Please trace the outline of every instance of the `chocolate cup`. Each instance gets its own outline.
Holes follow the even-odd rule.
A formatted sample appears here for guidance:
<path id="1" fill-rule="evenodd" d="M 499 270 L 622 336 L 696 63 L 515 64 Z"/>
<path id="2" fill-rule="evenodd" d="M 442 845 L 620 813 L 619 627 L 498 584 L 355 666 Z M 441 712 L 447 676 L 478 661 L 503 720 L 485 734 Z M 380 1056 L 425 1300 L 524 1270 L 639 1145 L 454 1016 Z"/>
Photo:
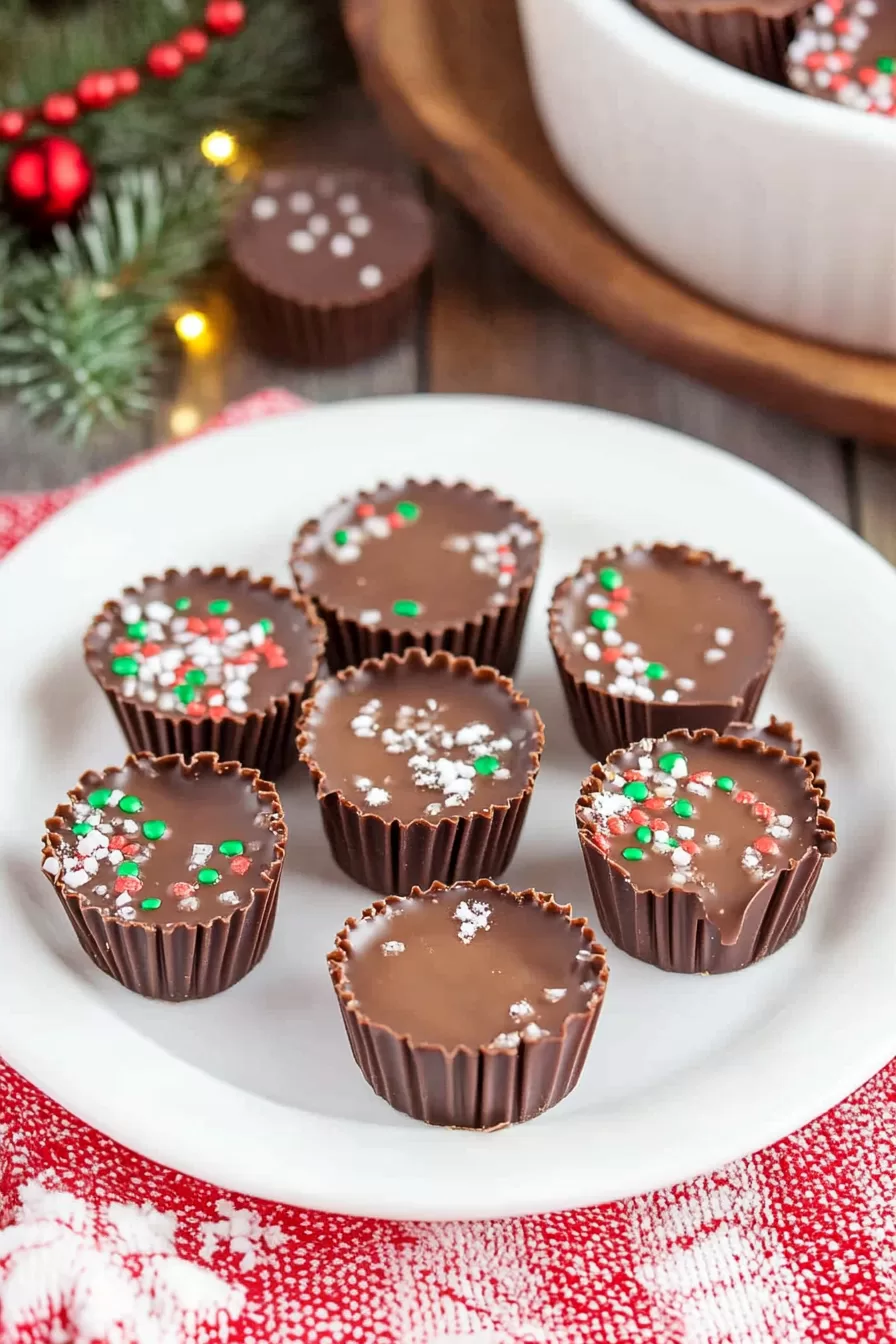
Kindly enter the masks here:
<path id="1" fill-rule="evenodd" d="M 601 927 L 616 946 L 630 955 L 668 972 L 717 974 L 737 971 L 777 951 L 800 930 L 824 860 L 836 853 L 836 836 L 817 753 L 797 758 L 787 756 L 783 749 L 764 745 L 757 740 L 722 737 L 707 728 L 692 734 L 682 729 L 666 734 L 670 742 L 681 742 L 684 751 L 689 743 L 709 739 L 781 760 L 800 760 L 806 768 L 806 790 L 816 803 L 818 811 L 814 843 L 800 858 L 758 887 L 746 910 L 735 941 L 727 944 L 696 894 L 673 887 L 664 891 L 638 890 L 624 869 L 600 851 L 591 839 L 591 830 L 581 813 L 589 804 L 589 794 L 606 779 L 601 764 L 595 764 L 576 805 L 578 832 L 590 888 Z"/>
<path id="2" fill-rule="evenodd" d="M 274 863 L 260 874 L 264 886 L 253 887 L 250 905 L 217 915 L 205 924 L 186 921 L 164 926 L 151 926 L 136 920 L 128 921 L 84 904 L 78 894 L 65 888 L 64 874 L 48 875 L 83 949 L 98 967 L 127 988 L 145 997 L 175 1002 L 209 997 L 229 988 L 253 969 L 267 950 L 276 909 L 288 828 L 282 818 L 270 827 L 277 837 Z M 220 774 L 236 772 L 250 784 L 260 803 L 283 811 L 275 786 L 261 779 L 257 770 L 248 769 L 235 762 L 221 762 L 215 753 L 201 753 L 189 764 Z M 68 800 L 47 820 L 42 859 L 56 858 L 55 837 L 71 823 L 72 807 Z M 125 766 L 149 761 L 158 771 L 188 770 L 188 763 L 181 754 L 155 757 L 146 752 L 126 756 Z M 75 787 L 81 798 L 103 783 L 104 774 L 117 767 L 106 767 L 106 772 L 87 771 Z"/>
<path id="3" fill-rule="evenodd" d="M 526 788 L 503 803 L 435 822 L 422 817 L 409 822 L 387 821 L 372 813 L 364 812 L 338 789 L 324 789 L 325 773 L 314 757 L 301 721 L 297 741 L 299 759 L 308 766 L 316 787 L 325 832 L 335 863 L 357 883 L 383 895 L 408 895 L 416 886 L 425 889 L 436 883 L 474 882 L 484 876 L 497 877 L 509 866 L 517 846 L 541 760 L 545 731 L 536 711 L 536 736 Z M 471 659 L 439 652 L 430 656 L 414 647 L 399 658 L 389 653 L 382 659 L 367 659 L 358 667 L 337 672 L 337 680 L 348 683 L 358 675 L 382 673 L 391 666 L 451 671 L 451 675 L 501 687 L 516 705 L 529 708 L 529 701 L 493 668 L 476 666 Z M 315 703 L 313 696 L 303 707 L 303 721 Z"/>
<path id="4" fill-rule="evenodd" d="M 376 902 L 357 919 L 350 918 L 336 938 L 336 949 L 328 954 L 328 966 L 355 1061 L 373 1090 L 395 1109 L 429 1124 L 463 1129 L 494 1130 L 537 1117 L 567 1096 L 579 1079 L 604 999 L 609 973 L 603 948 L 584 919 L 571 917 L 571 906 L 559 906 L 552 896 L 530 890 L 515 894 L 517 900 L 540 904 L 547 917 L 563 917 L 573 929 L 581 929 L 582 945 L 591 949 L 597 985 L 584 1011 L 571 1014 L 564 1020 L 561 1033 L 513 1047 L 481 1046 L 477 1051 L 461 1045 L 451 1051 L 440 1045 L 421 1044 L 365 1017 L 354 998 L 350 983 L 350 935 L 363 919 L 380 914 L 399 901 L 395 896 Z M 510 889 L 484 879 L 475 882 L 475 890 L 511 895 Z M 410 893 L 411 898 L 448 890 L 444 883 L 434 882 L 427 893 L 416 886 Z"/>
<path id="5" fill-rule="evenodd" d="M 673 730 L 709 728 L 722 735 L 732 721 L 751 722 L 754 718 L 784 634 L 784 623 L 773 603 L 763 592 L 759 582 L 748 577 L 729 562 L 718 559 L 710 553 L 681 544 L 674 546 L 656 543 L 647 549 L 654 553 L 707 556 L 714 565 L 752 590 L 774 618 L 775 632 L 763 667 L 738 693 L 725 702 L 687 701 L 667 704 L 659 700 L 646 703 L 633 697 L 611 695 L 601 687 L 591 687 L 568 670 L 566 653 L 562 650 L 563 628 L 560 610 L 572 584 L 592 567 L 594 560 L 585 560 L 575 574 L 564 579 L 555 588 L 549 610 L 549 636 L 568 709 L 577 739 L 592 759 L 604 760 L 612 751 L 644 738 L 663 738 Z M 600 554 L 622 563 L 631 548 L 617 547 Z"/>
<path id="6" fill-rule="evenodd" d="M 231 571 L 220 565 L 210 570 L 166 570 L 162 578 L 146 575 L 142 584 L 171 582 L 197 574 L 231 584 L 248 584 L 252 590 L 263 590 L 301 610 L 308 623 L 312 649 L 312 660 L 308 676 L 302 687 L 271 698 L 264 710 L 253 709 L 216 720 L 206 716 L 199 720 L 163 712 L 120 694 L 111 684 L 104 670 L 103 661 L 89 645 L 98 624 L 116 614 L 117 600 L 107 602 L 94 619 L 84 638 L 84 655 L 89 670 L 105 694 L 117 718 L 131 751 L 161 756 L 176 754 L 189 758 L 199 753 L 212 752 L 224 761 L 236 761 L 259 772 L 266 780 L 280 776 L 294 760 L 294 732 L 303 701 L 312 693 L 324 651 L 325 632 L 311 601 L 293 590 L 276 584 L 270 576 L 251 579 L 247 570 Z M 142 587 L 127 587 L 121 596 L 140 598 Z"/>
<path id="7" fill-rule="evenodd" d="M 478 664 L 495 668 L 505 676 L 512 676 L 517 664 L 529 606 L 538 570 L 537 561 L 530 577 L 516 587 L 514 599 L 503 606 L 489 606 L 475 612 L 464 623 L 435 625 L 420 635 L 396 625 L 363 626 L 340 607 L 332 607 L 302 585 L 297 567 L 298 549 L 303 539 L 321 528 L 319 520 L 313 519 L 303 524 L 294 540 L 290 563 L 296 587 L 311 596 L 327 630 L 326 661 L 331 672 L 358 666 L 367 659 L 380 658 L 390 653 L 398 655 L 415 646 L 431 653 L 443 650 L 454 655 L 468 657 Z M 536 535 L 539 556 L 543 538 L 542 526 L 525 510 L 514 504 L 518 519 Z M 489 489 L 477 489 L 461 481 L 458 486 L 477 496 L 490 496 L 503 505 L 510 502 Z M 342 497 L 338 504 L 348 506 L 356 496 Z M 388 483 L 382 482 L 375 489 L 388 488 Z M 369 492 L 359 492 L 358 498 L 365 498 Z M 419 484 L 444 484 L 437 480 Z"/>
<path id="8" fill-rule="evenodd" d="M 691 0 L 632 0 L 638 9 L 686 43 L 730 65 L 775 82 L 783 82 L 787 49 L 795 34 L 797 26 L 812 9 L 813 4 L 792 0 L 778 0 L 774 3 L 751 4 L 744 0 L 704 0 L 700 5 Z"/>

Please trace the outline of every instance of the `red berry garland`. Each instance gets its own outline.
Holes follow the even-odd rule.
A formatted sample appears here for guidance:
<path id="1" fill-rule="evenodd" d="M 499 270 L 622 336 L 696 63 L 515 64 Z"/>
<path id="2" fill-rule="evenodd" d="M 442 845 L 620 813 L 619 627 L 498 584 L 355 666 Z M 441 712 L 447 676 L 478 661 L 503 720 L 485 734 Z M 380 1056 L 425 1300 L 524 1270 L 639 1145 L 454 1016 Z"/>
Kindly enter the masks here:
<path id="1" fill-rule="evenodd" d="M 210 0 L 206 7 L 205 14 L 205 22 L 210 31 L 217 36 L 228 37 L 238 32 L 245 22 L 245 7 L 241 0 Z"/>
<path id="2" fill-rule="evenodd" d="M 147 54 L 146 63 L 148 71 L 157 78 L 164 79 L 176 78 L 182 72 L 185 62 L 183 54 L 173 42 L 157 43 Z"/>
<path id="3" fill-rule="evenodd" d="M 84 110 L 97 110 L 110 106 L 117 96 L 117 86 L 115 76 L 105 72 L 86 74 L 79 82 L 75 91 L 78 101 Z"/>
<path id="4" fill-rule="evenodd" d="M 12 152 L 7 164 L 5 176 L 5 191 L 7 203 L 18 218 L 36 228 L 46 228 L 54 223 L 70 219 L 87 198 L 92 187 L 93 173 L 89 160 L 79 146 L 64 137 L 49 136 L 29 141 Z"/>

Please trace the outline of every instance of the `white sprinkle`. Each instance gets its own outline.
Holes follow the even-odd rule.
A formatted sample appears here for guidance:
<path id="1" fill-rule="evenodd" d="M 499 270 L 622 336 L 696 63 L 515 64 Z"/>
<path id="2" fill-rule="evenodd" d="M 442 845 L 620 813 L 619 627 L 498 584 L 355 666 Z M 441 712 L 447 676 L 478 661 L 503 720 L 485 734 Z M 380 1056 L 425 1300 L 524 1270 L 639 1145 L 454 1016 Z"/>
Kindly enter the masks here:
<path id="1" fill-rule="evenodd" d="M 520 1000 L 510 1005 L 509 1014 L 517 1021 L 534 1016 L 534 1010 L 531 1004 L 526 1000 Z"/>
<path id="2" fill-rule="evenodd" d="M 404 943 L 398 940 L 391 940 L 384 942 L 381 946 L 381 951 L 386 956 L 390 956 L 397 955 L 405 951 L 406 947 Z"/>
<path id="3" fill-rule="evenodd" d="M 791 832 L 788 827 L 777 825 L 772 825 L 767 828 L 769 834 L 776 839 L 782 839 L 790 837 Z"/>
<path id="4" fill-rule="evenodd" d="M 200 902 L 197 896 L 193 895 L 188 895 L 178 901 L 178 909 L 188 912 L 194 912 L 199 908 Z"/>
<path id="5" fill-rule="evenodd" d="M 547 1029 L 540 1027 L 536 1022 L 531 1022 L 526 1025 L 521 1034 L 523 1040 L 527 1042 L 532 1042 L 537 1041 L 551 1034 Z"/>
<path id="6" fill-rule="evenodd" d="M 661 698 L 663 702 L 671 704 L 677 703 L 679 699 L 679 693 L 676 689 L 669 688 L 663 692 Z"/>
<path id="7" fill-rule="evenodd" d="M 553 1003 L 560 1001 L 567 995 L 567 988 L 546 988 L 542 991 L 544 997 L 548 1002 Z"/>
<path id="8" fill-rule="evenodd" d="M 367 714 L 361 713 L 351 720 L 350 726 L 355 733 L 359 730 L 367 730 L 375 727 L 375 721 L 373 717 Z"/>
<path id="9" fill-rule="evenodd" d="M 94 887 L 93 891 L 95 895 L 102 897 L 106 896 L 108 892 L 108 886 L 100 884 Z"/>
<path id="10" fill-rule="evenodd" d="M 389 792 L 384 789 L 377 787 L 373 787 L 367 792 L 365 798 L 366 803 L 374 807 L 383 805 L 387 803 L 391 800 L 391 796 Z"/>
<path id="11" fill-rule="evenodd" d="M 159 600 L 154 600 L 147 604 L 145 611 L 147 617 L 153 621 L 158 621 L 165 625 L 171 619 L 174 614 L 174 609 L 167 604 Z"/>
<path id="12" fill-rule="evenodd" d="M 355 237 L 361 238 L 369 235 L 372 228 L 372 223 L 369 217 L 362 214 L 354 216 L 348 220 L 347 226 L 349 233 Z"/>
<path id="13" fill-rule="evenodd" d="M 582 947 L 576 954 L 575 960 L 578 962 L 590 962 L 592 959 L 592 954 L 590 950 Z"/>
<path id="14" fill-rule="evenodd" d="M 191 855 L 188 866 L 193 867 L 200 867 L 204 866 L 207 860 L 213 853 L 213 845 L 209 844 L 193 844 Z"/>
<path id="15" fill-rule="evenodd" d="M 142 610 L 139 604 L 130 602 L 122 606 L 120 613 L 122 622 L 126 625 L 134 624 L 140 620 L 142 615 Z"/>
<path id="16" fill-rule="evenodd" d="M 617 679 L 622 678 L 631 678 L 634 671 L 634 667 L 632 661 L 624 657 L 620 657 L 616 662 L 615 666 L 617 675 Z"/>
<path id="17" fill-rule="evenodd" d="M 270 220 L 276 216 L 278 212 L 278 203 L 275 198 L 267 196 L 260 196 L 255 198 L 252 203 L 251 210 L 253 217 L 259 220 L 264 221 Z"/>
<path id="18" fill-rule="evenodd" d="M 597 591 L 587 594 L 586 603 L 589 608 L 596 609 L 600 609 L 605 608 L 608 604 L 608 600 L 604 593 Z"/>
<path id="19" fill-rule="evenodd" d="M 360 208 L 360 201 L 356 194 L 348 192 L 349 193 L 343 193 L 337 198 L 336 205 L 340 213 L 344 215 L 351 215 L 356 213 Z"/>
<path id="20" fill-rule="evenodd" d="M 227 890 L 220 893 L 217 898 L 219 902 L 228 905 L 238 905 L 240 898 L 236 891 L 232 890 Z"/>
<path id="21" fill-rule="evenodd" d="M 306 191 L 295 191 L 290 196 L 288 200 L 289 206 L 294 213 L 305 214 L 309 212 L 313 209 L 314 203 L 312 195 Z"/>
<path id="22" fill-rule="evenodd" d="M 375 626 L 381 622 L 382 617 L 380 611 L 376 609 L 365 609 L 360 614 L 358 618 L 360 625 Z"/>
<path id="23" fill-rule="evenodd" d="M 372 787 L 372 780 L 366 777 L 360 776 L 356 776 L 353 781 L 356 788 L 367 791 L 366 790 Z"/>
<path id="24" fill-rule="evenodd" d="M 776 820 L 780 825 L 788 828 L 792 826 L 793 820 L 792 816 L 785 814 L 778 814 Z"/>
<path id="25" fill-rule="evenodd" d="M 588 660 L 596 662 L 601 660 L 602 652 L 599 644 L 594 641 L 587 641 L 584 645 L 582 650 L 583 654 Z"/>
<path id="26" fill-rule="evenodd" d="M 434 802 L 427 805 L 424 812 L 428 815 L 437 815 L 442 809 L 442 803 Z"/>
<path id="27" fill-rule="evenodd" d="M 355 562 L 360 557 L 361 549 L 357 544 L 347 543 L 330 552 L 333 558 L 340 564 L 346 564 Z"/>
<path id="28" fill-rule="evenodd" d="M 85 884 L 89 879 L 90 874 L 83 868 L 74 868 L 67 871 L 65 875 L 65 884 L 70 887 L 75 888 L 79 888 Z"/>
<path id="29" fill-rule="evenodd" d="M 318 237 L 326 236 L 330 230 L 330 222 L 328 217 L 321 213 L 317 213 L 310 216 L 307 222 L 308 230 L 314 235 Z"/>
<path id="30" fill-rule="evenodd" d="M 576 630 L 571 637 L 571 641 L 574 646 L 582 648 L 588 641 L 588 636 L 584 630 Z"/>
<path id="31" fill-rule="evenodd" d="M 734 637 L 734 633 L 732 629 L 724 627 L 718 627 L 714 633 L 714 638 L 717 645 L 724 647 L 730 645 Z"/>
<path id="32" fill-rule="evenodd" d="M 621 645 L 621 651 L 625 656 L 633 657 L 640 653 L 640 644 L 631 641 L 627 641 Z"/>
<path id="33" fill-rule="evenodd" d="M 117 907 L 125 906 L 130 904 L 132 900 L 132 895 L 127 892 L 121 892 L 116 898 L 115 903 Z"/>
<path id="34" fill-rule="evenodd" d="M 235 698 L 229 700 L 228 705 L 229 710 L 233 713 L 240 714 L 247 712 L 248 708 L 248 702 L 243 699 Z"/>
<path id="35" fill-rule="evenodd" d="M 387 518 L 377 515 L 374 515 L 364 520 L 363 529 L 370 535 L 378 539 L 386 539 L 391 536 L 392 530 Z"/>
<path id="36" fill-rule="evenodd" d="M 136 919 L 136 912 L 133 906 L 126 905 L 116 909 L 115 913 L 117 917 L 128 920 Z"/>
<path id="37" fill-rule="evenodd" d="M 458 936 L 463 943 L 468 944 L 480 930 L 488 930 L 491 911 L 490 907 L 485 901 L 475 900 L 470 903 L 464 900 L 459 903 L 454 911 L 453 918 L 461 922 Z"/>
<path id="38" fill-rule="evenodd" d="M 621 645 L 623 641 L 621 636 L 617 630 L 608 630 L 603 632 L 603 641 L 606 646 L 611 647 L 616 647 Z"/>
<path id="39" fill-rule="evenodd" d="M 743 867 L 748 870 L 755 869 L 761 862 L 759 853 L 751 847 L 747 847 L 743 853 L 741 862 Z"/>
<path id="40" fill-rule="evenodd" d="M 42 866 L 44 871 L 53 876 L 57 876 L 62 868 L 59 859 L 54 856 L 49 856 L 44 862 Z"/>
<path id="41" fill-rule="evenodd" d="M 501 1049 L 514 1048 L 518 1046 L 520 1041 L 520 1035 L 517 1031 L 516 1032 L 500 1033 L 491 1041 L 491 1047 Z"/>
<path id="42" fill-rule="evenodd" d="M 709 796 L 709 789 L 705 786 L 696 781 L 689 781 L 686 786 L 687 791 L 699 797 L 705 798 Z"/>
<path id="43" fill-rule="evenodd" d="M 683 868 L 690 866 L 692 860 L 692 856 L 681 848 L 672 849 L 671 858 L 672 863 L 677 867 Z"/>
<path id="44" fill-rule="evenodd" d="M 352 239 L 348 234 L 342 233 L 337 233 L 332 238 L 330 242 L 330 249 L 334 256 L 340 257 L 346 257 L 352 254 L 354 250 L 354 243 Z"/>
<path id="45" fill-rule="evenodd" d="M 654 763 L 652 757 L 648 755 L 641 755 L 638 759 L 638 769 L 643 773 L 648 774 L 652 772 L 654 768 Z"/>
<path id="46" fill-rule="evenodd" d="M 168 711 L 174 708 L 176 703 L 175 697 L 170 691 L 166 691 L 159 695 L 157 704 L 159 709 L 164 712 Z M 168 684 L 173 684 L 174 678 L 172 678 L 172 682 Z"/>
<path id="47" fill-rule="evenodd" d="M 680 691 L 689 692 L 695 690 L 696 682 L 689 678 L 683 677 L 676 679 L 676 686 Z"/>
<path id="48" fill-rule="evenodd" d="M 719 847 L 721 843 L 720 836 L 714 833 L 707 833 L 704 837 L 704 845 L 709 848 Z"/>
<path id="49" fill-rule="evenodd" d="M 96 849 L 107 848 L 105 838 L 102 833 L 94 829 L 86 834 L 78 837 L 77 850 L 78 854 L 83 856 L 92 854 Z"/>
<path id="50" fill-rule="evenodd" d="M 686 825 L 681 825 L 676 828 L 676 833 L 678 838 L 684 840 L 689 840 L 693 839 L 695 832 L 694 828 Z"/>
<path id="51" fill-rule="evenodd" d="M 383 274 L 381 270 L 377 265 L 369 264 L 361 268 L 359 275 L 359 282 L 363 288 L 372 289 L 377 287 L 383 282 Z"/>
<path id="52" fill-rule="evenodd" d="M 724 650 L 715 647 L 706 650 L 703 655 L 704 661 L 708 664 L 716 663 L 722 660 L 726 657 Z"/>
<path id="53" fill-rule="evenodd" d="M 600 671 L 596 669 L 589 668 L 584 671 L 583 678 L 584 682 L 588 685 L 594 686 L 599 685 L 602 679 L 602 675 Z"/>

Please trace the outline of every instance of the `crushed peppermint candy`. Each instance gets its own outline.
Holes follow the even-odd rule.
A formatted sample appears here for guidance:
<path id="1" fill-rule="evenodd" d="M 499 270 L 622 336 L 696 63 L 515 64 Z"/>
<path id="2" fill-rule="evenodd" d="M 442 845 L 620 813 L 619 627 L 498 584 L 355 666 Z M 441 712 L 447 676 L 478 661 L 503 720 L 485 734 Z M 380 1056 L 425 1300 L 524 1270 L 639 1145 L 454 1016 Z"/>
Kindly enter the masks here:
<path id="1" fill-rule="evenodd" d="M 479 931 L 488 931 L 490 927 L 491 908 L 487 902 L 480 900 L 473 900 L 469 902 L 462 900 L 458 904 L 452 917 L 460 923 L 458 937 L 462 943 L 469 944 Z"/>
<path id="2" fill-rule="evenodd" d="M 889 4 L 873 0 L 820 0 L 798 26 L 787 52 L 787 75 L 792 86 L 802 92 L 827 99 L 858 111 L 890 117 L 896 116 L 896 48 L 892 46 L 893 26 Z"/>
<path id="3" fill-rule="evenodd" d="M 392 956 L 400 954 L 406 950 L 404 943 L 398 940 L 388 940 L 381 945 L 381 950 L 384 956 Z"/>

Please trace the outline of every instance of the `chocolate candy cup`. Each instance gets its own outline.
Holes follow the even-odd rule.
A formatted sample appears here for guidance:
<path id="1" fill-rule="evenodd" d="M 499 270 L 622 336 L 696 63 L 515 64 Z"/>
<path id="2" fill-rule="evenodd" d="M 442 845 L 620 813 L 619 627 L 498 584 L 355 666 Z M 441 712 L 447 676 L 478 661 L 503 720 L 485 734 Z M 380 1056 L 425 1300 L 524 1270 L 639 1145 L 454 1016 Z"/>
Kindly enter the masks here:
<path id="1" fill-rule="evenodd" d="M 408 894 L 415 885 L 425 889 L 437 881 L 452 883 L 500 875 L 511 862 L 522 828 L 540 762 L 544 739 L 542 720 L 510 681 L 493 670 L 443 652 L 429 656 L 415 647 L 399 658 L 388 653 L 383 660 L 371 659 L 322 683 L 303 707 L 298 737 L 299 758 L 308 766 L 316 786 L 324 828 L 334 860 L 356 882 L 382 894 Z M 465 698 L 475 697 L 480 687 L 505 706 L 509 719 L 525 715 L 531 738 L 521 788 L 482 808 L 450 805 L 451 814 L 434 821 L 425 816 L 426 805 L 434 806 L 432 795 L 420 790 L 420 816 L 398 818 L 380 816 L 350 800 L 338 784 L 329 782 L 328 764 L 319 754 L 315 733 L 330 701 L 342 693 L 358 695 L 356 714 L 366 699 L 375 696 L 377 688 L 400 678 L 403 682 L 421 678 L 432 679 L 432 692 L 454 684 Z M 402 757 L 388 756 L 398 767 Z"/>
<path id="2" fill-rule="evenodd" d="M 358 665 L 366 659 L 421 646 L 429 653 L 442 649 L 511 675 L 516 665 L 539 561 L 542 538 L 541 525 L 524 509 L 488 489 L 478 489 L 462 482 L 448 486 L 437 480 L 422 482 L 409 480 L 396 487 L 381 482 L 375 489 L 336 501 L 323 518 L 305 522 L 294 541 L 290 562 L 297 588 L 312 597 L 327 627 L 327 662 L 331 671 Z M 458 528 L 467 512 L 470 532 L 483 533 L 492 528 L 523 527 L 532 539 L 520 548 L 518 575 L 501 591 L 494 578 L 483 579 L 473 572 L 453 579 L 460 586 L 469 581 L 474 594 L 468 609 L 443 620 L 436 611 L 416 617 L 386 615 L 372 623 L 328 596 L 323 581 L 314 572 L 314 558 L 331 529 L 349 526 L 356 508 L 391 508 L 404 495 L 413 500 L 423 498 L 425 519 L 427 497 L 452 516 L 451 527 Z M 397 540 L 404 547 L 416 545 L 419 553 L 403 554 L 404 581 L 413 585 L 423 573 L 443 582 L 452 563 L 470 566 L 462 553 L 451 554 L 435 545 L 421 547 L 418 527 L 406 527 Z"/>
<path id="3" fill-rule="evenodd" d="M 291 589 L 276 585 L 271 577 L 251 578 L 247 570 L 230 571 L 223 566 L 206 571 L 195 567 L 187 571 L 166 570 L 162 577 L 146 576 L 140 588 L 126 587 L 121 598 L 108 601 L 85 635 L 84 650 L 88 668 L 105 693 L 132 751 L 156 755 L 179 754 L 189 758 L 200 752 L 212 751 L 223 760 L 236 760 L 259 771 L 265 778 L 277 778 L 294 760 L 294 734 L 302 703 L 313 690 L 324 649 L 325 632 L 311 602 Z M 103 634 L 104 627 L 122 625 L 121 608 L 129 600 L 139 602 L 150 588 L 188 588 L 209 583 L 239 600 L 240 596 L 258 594 L 262 601 L 261 615 L 282 607 L 292 620 L 297 616 L 302 630 L 292 641 L 297 662 L 282 671 L 282 692 L 271 694 L 261 707 L 194 718 L 184 713 L 169 713 L 141 702 L 137 694 L 122 694 L 122 679 L 108 670 L 108 636 Z"/>
<path id="4" fill-rule="evenodd" d="M 576 573 L 562 580 L 556 587 L 549 610 L 549 634 L 566 702 L 577 738 L 592 760 L 603 760 L 614 750 L 644 738 L 660 738 L 677 728 L 695 730 L 705 727 L 723 734 L 732 721 L 753 721 L 784 633 L 784 622 L 757 580 L 752 580 L 725 560 L 687 546 L 656 543 L 650 547 L 612 548 L 584 561 Z M 753 599 L 768 615 L 772 635 L 766 649 L 762 649 L 757 660 L 758 670 L 737 688 L 737 692 L 719 700 L 680 700 L 669 705 L 659 698 L 646 702 L 629 695 L 611 694 L 600 685 L 588 685 L 583 674 L 572 671 L 573 657 L 565 612 L 576 584 L 585 576 L 594 574 L 596 587 L 598 565 L 624 564 L 633 551 L 644 551 L 666 563 L 703 565 L 726 580 L 736 580 L 742 585 L 744 595 Z"/>
<path id="5" fill-rule="evenodd" d="M 71 833 L 73 802 L 62 803 L 47 821 L 43 849 L 44 867 L 83 949 L 99 968 L 131 990 L 146 997 L 174 1002 L 209 997 L 240 981 L 259 961 L 267 948 L 275 914 L 287 833 L 280 800 L 274 786 L 237 762 L 221 762 L 214 753 L 202 753 L 189 762 L 179 755 L 156 757 L 142 753 L 126 757 L 123 767 L 108 767 L 102 772 L 86 771 L 72 792 L 83 802 L 93 790 L 104 787 L 110 775 L 132 767 L 135 772 L 155 777 L 179 773 L 181 777 L 204 779 L 214 788 L 213 777 L 239 777 L 258 802 L 259 810 L 272 813 L 267 829 L 273 840 L 273 861 L 259 873 L 260 885 L 251 887 L 248 900 L 204 919 L 201 908 L 193 919 L 185 912 L 174 921 L 162 922 L 153 914 L 128 920 L 67 886 L 60 852 L 63 833 Z"/>
<path id="6" fill-rule="evenodd" d="M 637 8 L 685 42 L 728 64 L 776 82 L 783 81 L 786 51 L 799 23 L 813 6 L 803 0 L 633 0 Z"/>
<path id="7" fill-rule="evenodd" d="M 784 750 L 755 740 L 721 737 L 710 730 L 676 731 L 666 734 L 664 740 L 684 754 L 693 743 L 717 743 L 803 772 L 805 792 L 817 810 L 812 841 L 802 854 L 756 888 L 732 937 L 711 918 L 697 893 L 673 887 L 657 890 L 639 888 L 622 866 L 600 850 L 595 840 L 596 828 L 586 815 L 593 805 L 593 794 L 603 792 L 607 777 L 603 765 L 595 764 L 576 805 L 578 832 L 589 882 L 600 924 L 614 944 L 632 956 L 668 971 L 715 974 L 739 970 L 777 951 L 800 930 L 824 860 L 836 852 L 835 826 L 828 814 L 830 806 L 817 755 L 798 758 L 788 756 Z"/>
<path id="8" fill-rule="evenodd" d="M 578 1081 L 604 999 L 608 976 L 604 951 L 584 919 L 571 917 L 571 906 L 559 906 L 552 897 L 530 890 L 518 894 L 484 879 L 459 888 L 480 899 L 497 898 L 537 907 L 547 920 L 564 920 L 569 928 L 571 945 L 578 942 L 578 959 L 573 951 L 570 957 L 594 985 L 584 1009 L 566 1015 L 558 1032 L 532 1040 L 484 1044 L 476 1049 L 463 1044 L 452 1049 L 419 1039 L 371 1020 L 359 1005 L 351 986 L 352 934 L 367 921 L 373 921 L 408 902 L 395 896 L 376 902 L 357 919 L 349 919 L 336 938 L 336 949 L 329 954 L 328 965 L 355 1060 L 373 1090 L 396 1109 L 429 1124 L 467 1129 L 494 1130 L 535 1117 L 564 1099 Z M 453 889 L 436 882 L 426 892 L 414 887 L 409 899 L 422 900 Z"/>

